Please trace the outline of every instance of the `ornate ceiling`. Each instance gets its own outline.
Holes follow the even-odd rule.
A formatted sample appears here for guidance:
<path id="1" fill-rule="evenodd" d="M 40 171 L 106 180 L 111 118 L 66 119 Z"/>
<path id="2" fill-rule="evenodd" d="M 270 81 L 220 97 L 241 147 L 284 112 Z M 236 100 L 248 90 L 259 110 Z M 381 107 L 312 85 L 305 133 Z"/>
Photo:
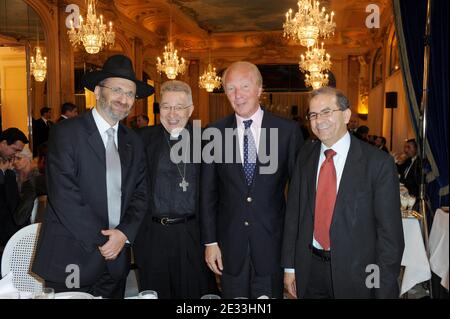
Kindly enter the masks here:
<path id="1" fill-rule="evenodd" d="M 282 37 L 282 25 L 285 19 L 285 13 L 290 8 L 296 11 L 297 7 L 297 0 L 263 0 L 253 1 L 229 0 L 114 0 L 114 6 L 120 13 L 158 36 L 163 42 L 167 40 L 171 16 L 173 21 L 172 37 L 188 51 L 203 50 L 210 43 L 213 48 L 235 48 L 250 47 L 255 45 L 254 40 L 262 35 L 262 39 L 255 40 L 263 43 L 271 33 L 277 37 Z M 348 50 L 357 52 L 366 51 L 372 47 L 380 30 L 370 30 L 365 25 L 365 20 L 368 14 L 366 10 L 367 5 L 374 4 L 379 5 L 382 25 L 389 21 L 391 14 L 391 1 L 385 0 L 322 0 L 320 5 L 326 7 L 329 11 L 333 10 L 336 14 L 335 19 L 337 26 L 335 36 L 331 39 L 326 41 L 329 47 L 333 46 L 335 50 Z M 207 33 L 211 34 L 210 39 Z"/>
<path id="2" fill-rule="evenodd" d="M 297 11 L 297 0 L 132 0 L 98 0 L 97 10 L 104 15 L 106 21 L 112 20 L 117 28 L 118 38 L 116 49 L 120 50 L 126 38 L 141 38 L 145 50 L 144 59 L 153 62 L 168 40 L 170 21 L 172 21 L 172 39 L 181 54 L 189 59 L 205 58 L 210 47 L 215 58 L 220 54 L 221 59 L 235 59 L 240 53 L 256 59 L 263 54 L 268 59 L 282 56 L 296 61 L 301 47 L 283 37 L 282 25 L 285 20 L 285 14 L 290 8 Z M 328 11 L 334 11 L 337 26 L 335 34 L 332 38 L 325 41 L 325 46 L 332 56 L 361 55 L 380 45 L 380 41 L 386 32 L 386 27 L 392 20 L 391 0 L 320 0 L 321 6 L 325 6 Z M 0 0 L 0 31 L 10 30 L 1 34 L 18 38 L 12 33 L 19 29 L 23 33 L 36 34 L 36 23 L 33 11 L 27 10 L 25 5 L 20 6 L 21 0 Z M 366 8 L 368 4 L 375 4 L 380 8 L 381 29 L 369 29 L 364 25 L 367 15 Z M 72 3 L 79 4 L 82 15 L 86 13 L 85 0 L 66 0 L 58 3 L 62 6 Z"/>

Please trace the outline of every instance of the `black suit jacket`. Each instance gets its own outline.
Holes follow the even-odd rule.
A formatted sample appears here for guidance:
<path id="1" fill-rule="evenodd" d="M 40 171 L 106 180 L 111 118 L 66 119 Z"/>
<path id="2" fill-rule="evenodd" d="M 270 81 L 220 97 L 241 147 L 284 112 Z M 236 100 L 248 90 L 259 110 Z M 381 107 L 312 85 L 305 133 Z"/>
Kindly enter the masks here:
<path id="1" fill-rule="evenodd" d="M 400 175 L 400 182 L 404 184 L 407 189 L 409 194 L 416 197 L 419 197 L 420 188 L 421 170 L 420 163 L 420 159 L 417 157 L 411 165 L 412 159 L 410 158 L 404 163 L 403 169 Z M 406 170 L 409 169 L 405 177 Z"/>
<path id="2" fill-rule="evenodd" d="M 396 169 L 391 156 L 367 143 L 351 136 L 351 142 L 337 196 L 330 232 L 332 279 L 335 298 L 397 298 L 399 294 L 397 281 L 404 246 L 399 197 L 399 184 Z M 307 142 L 300 152 L 297 161 L 293 178 L 290 185 L 283 243 L 283 267 L 295 269 L 298 298 L 303 298 L 307 286 L 312 254 L 310 249 L 313 237 L 316 181 L 321 145 L 319 140 Z M 378 265 L 380 272 L 380 287 L 376 289 L 367 289 L 365 280 L 373 271 L 366 272 L 366 267 L 372 264 Z"/>
<path id="3" fill-rule="evenodd" d="M 13 170 L 8 169 L 4 172 L 0 169 L 0 246 L 5 246 L 8 241 L 15 232 L 19 230 L 19 228 L 14 222 L 13 217 L 13 213 L 20 201 L 20 199 L 17 182 L 16 181 L 16 175 Z"/>
<path id="4" fill-rule="evenodd" d="M 108 240 L 100 231 L 109 228 L 108 221 L 106 179 L 105 148 L 91 111 L 69 121 L 63 121 L 51 129 L 47 162 L 48 208 L 38 241 L 37 251 L 32 270 L 48 281 L 64 283 L 67 276 L 65 270 L 68 263 L 80 266 L 81 285 L 89 285 L 95 282 L 107 268 L 114 279 L 120 279 L 127 275 L 129 267 L 129 249 L 124 249 L 114 261 L 105 262 L 98 248 Z M 137 135 L 125 126 L 119 124 L 118 136 L 119 152 L 122 169 L 121 223 L 115 228 L 122 231 L 131 243 L 133 242 L 147 207 L 145 155 L 141 141 Z"/>
<path id="5" fill-rule="evenodd" d="M 33 128 L 33 155 L 37 155 L 37 147 L 43 143 L 47 142 L 49 137 L 49 131 L 53 124 L 51 121 L 47 121 L 47 125 L 42 118 L 38 119 L 33 121 L 32 130 Z"/>
<path id="6" fill-rule="evenodd" d="M 282 233 L 285 213 L 285 197 L 284 193 L 287 182 L 293 171 L 296 153 L 303 141 L 298 124 L 292 121 L 284 119 L 265 111 L 261 127 L 266 129 L 273 128 L 278 129 L 278 141 L 272 140 L 268 131 L 265 137 L 261 134 L 260 143 L 266 139 L 267 151 L 260 147 L 255 172 L 255 176 L 251 187 L 247 186 L 242 163 L 235 161 L 231 163 L 209 163 L 203 162 L 201 172 L 200 216 L 202 239 L 203 243 L 218 242 L 222 255 L 224 270 L 227 274 L 235 275 L 239 273 L 250 246 L 250 255 L 256 272 L 260 275 L 268 275 L 280 270 Z M 270 154 L 270 144 L 278 146 L 275 150 L 278 160 L 277 170 L 272 174 L 261 174 L 260 169 L 263 165 L 260 161 L 261 151 Z M 211 125 L 222 133 L 221 139 L 222 153 L 225 157 L 225 128 L 236 128 L 236 118 L 233 114 Z M 234 153 L 233 157 L 240 159 L 237 133 L 232 140 Z M 208 142 L 203 151 L 208 147 Z"/>

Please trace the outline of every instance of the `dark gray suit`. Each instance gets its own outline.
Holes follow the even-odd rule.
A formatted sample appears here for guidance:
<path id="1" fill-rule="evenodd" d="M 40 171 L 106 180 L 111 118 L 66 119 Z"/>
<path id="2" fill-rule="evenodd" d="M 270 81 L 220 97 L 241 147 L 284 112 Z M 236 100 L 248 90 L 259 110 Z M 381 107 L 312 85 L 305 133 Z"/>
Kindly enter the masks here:
<path id="1" fill-rule="evenodd" d="M 48 208 L 39 238 L 36 256 L 32 270 L 47 281 L 64 284 L 67 274 L 65 270 L 68 263 L 80 266 L 81 286 L 94 284 L 106 270 L 114 279 L 121 280 L 127 276 L 130 262 L 129 249 L 124 248 L 115 260 L 106 262 L 97 248 L 102 245 L 109 239 L 101 234 L 101 230 L 109 229 L 108 218 L 106 181 L 105 148 L 91 111 L 79 117 L 59 123 L 51 129 L 46 169 L 48 181 Z M 115 228 L 122 231 L 132 244 L 134 240 L 147 207 L 145 156 L 141 140 L 134 132 L 119 123 L 118 136 L 118 148 L 122 169 L 121 223 Z"/>
<path id="2" fill-rule="evenodd" d="M 380 150 L 351 136 L 351 142 L 338 192 L 330 231 L 331 251 L 331 269 L 334 298 L 397 298 L 399 293 L 397 282 L 404 245 L 399 198 L 399 183 L 395 166 L 392 157 Z M 321 142 L 317 140 L 307 142 L 300 152 L 292 181 L 290 185 L 284 235 L 282 260 L 284 268 L 295 268 L 296 276 L 297 294 L 299 298 L 303 297 L 308 284 L 312 254 L 311 247 L 313 236 L 316 181 Z M 366 265 L 377 264 L 380 270 L 380 288 L 370 289 L 366 287 L 366 277 L 371 273 L 366 271 Z"/>

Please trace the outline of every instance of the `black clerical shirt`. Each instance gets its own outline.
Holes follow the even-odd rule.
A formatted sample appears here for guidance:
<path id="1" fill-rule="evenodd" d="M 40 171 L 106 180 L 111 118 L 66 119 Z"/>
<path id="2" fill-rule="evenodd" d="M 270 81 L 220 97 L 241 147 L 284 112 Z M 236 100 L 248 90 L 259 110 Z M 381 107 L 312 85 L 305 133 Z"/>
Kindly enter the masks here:
<path id="1" fill-rule="evenodd" d="M 172 146 L 181 140 L 181 134 L 178 140 L 170 139 L 170 135 L 164 130 L 164 140 L 160 141 L 164 146 L 159 156 L 156 178 L 156 184 L 154 190 L 153 199 L 151 204 L 152 208 L 153 216 L 162 217 L 178 217 L 192 215 L 196 213 L 196 203 L 198 199 L 198 190 L 199 164 L 195 164 L 191 162 L 186 164 L 186 168 L 184 171 L 184 162 L 178 163 L 178 169 L 176 164 L 171 161 L 170 154 L 169 144 Z M 182 177 L 185 173 L 185 179 L 189 184 L 185 193 L 179 184 L 182 182 Z M 192 160 L 192 147 L 190 147 L 190 152 L 189 156 Z"/>

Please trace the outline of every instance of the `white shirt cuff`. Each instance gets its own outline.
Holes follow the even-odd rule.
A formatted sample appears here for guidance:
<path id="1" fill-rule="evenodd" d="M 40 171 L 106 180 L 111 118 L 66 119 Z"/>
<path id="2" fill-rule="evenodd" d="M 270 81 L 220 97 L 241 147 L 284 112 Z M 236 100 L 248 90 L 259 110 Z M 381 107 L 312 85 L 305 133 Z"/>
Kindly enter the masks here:
<path id="1" fill-rule="evenodd" d="M 284 271 L 286 273 L 295 273 L 295 269 L 293 268 L 285 268 Z"/>
<path id="2" fill-rule="evenodd" d="M 209 246 L 218 245 L 218 243 L 217 242 L 213 242 L 211 243 L 205 244 L 205 246 Z"/>

